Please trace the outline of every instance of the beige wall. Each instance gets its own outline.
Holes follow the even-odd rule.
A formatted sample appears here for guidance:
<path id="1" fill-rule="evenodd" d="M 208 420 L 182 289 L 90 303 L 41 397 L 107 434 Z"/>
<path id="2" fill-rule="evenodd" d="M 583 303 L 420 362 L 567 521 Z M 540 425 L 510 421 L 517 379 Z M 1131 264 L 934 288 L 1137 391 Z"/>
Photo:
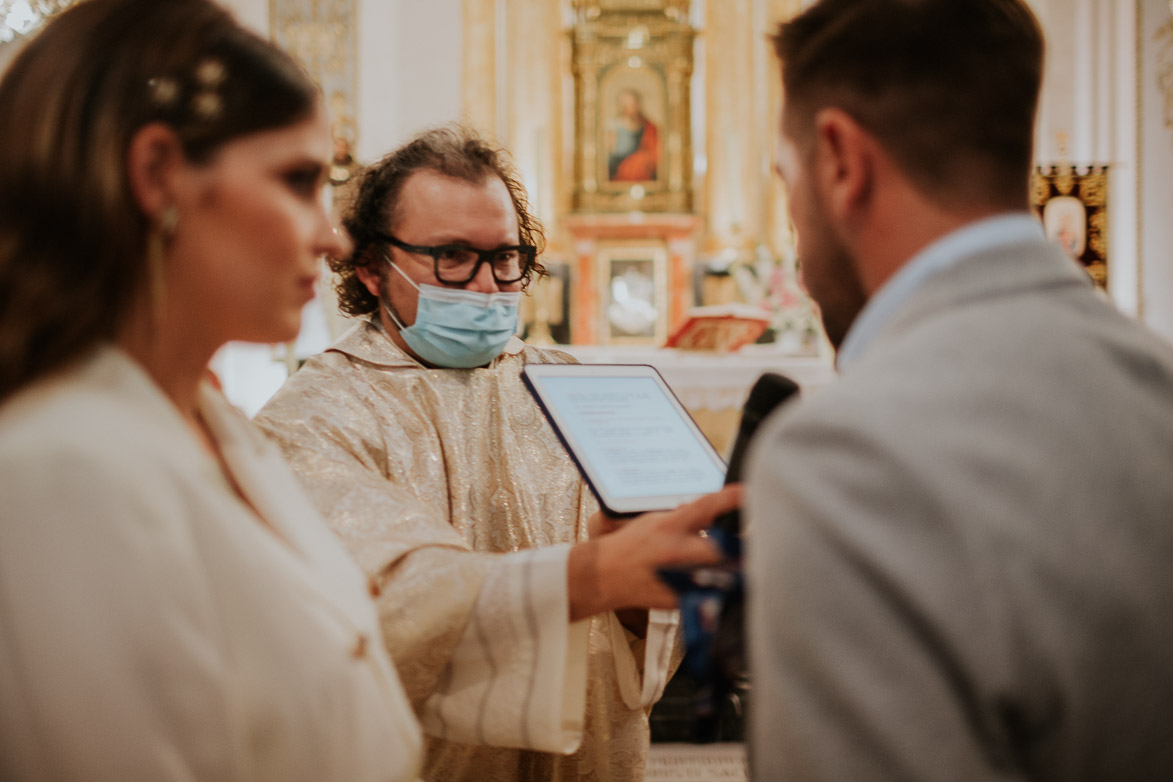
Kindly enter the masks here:
<path id="1" fill-rule="evenodd" d="M 374 161 L 421 129 L 459 119 L 461 110 L 462 18 L 461 0 L 358 0 L 359 37 L 358 104 L 358 158 L 363 161 Z"/>
<path id="2" fill-rule="evenodd" d="M 462 0 L 356 0 L 358 22 L 357 157 L 364 162 L 377 159 L 421 129 L 459 119 L 461 111 L 462 23 Z M 270 0 L 221 0 L 244 23 L 268 35 Z"/>
<path id="3" fill-rule="evenodd" d="M 1136 0 L 1140 25 L 1137 40 L 1139 45 L 1141 70 L 1138 97 L 1140 135 L 1137 144 L 1141 160 L 1137 176 L 1140 208 L 1132 225 L 1122 224 L 1118 229 L 1137 237 L 1140 262 L 1142 315 L 1148 324 L 1169 339 L 1173 341 L 1173 125 L 1173 84 L 1161 85 L 1162 47 L 1173 47 L 1173 15 L 1167 0 Z M 1166 68 L 1173 69 L 1173 48 L 1164 63 Z"/>

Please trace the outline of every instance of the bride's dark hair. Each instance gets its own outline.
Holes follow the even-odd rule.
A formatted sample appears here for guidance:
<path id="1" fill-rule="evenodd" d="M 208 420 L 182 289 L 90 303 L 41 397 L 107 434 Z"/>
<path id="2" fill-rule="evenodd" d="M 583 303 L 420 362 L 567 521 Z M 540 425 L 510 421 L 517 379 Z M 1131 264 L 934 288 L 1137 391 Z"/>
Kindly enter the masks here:
<path id="1" fill-rule="evenodd" d="M 150 122 L 164 122 L 178 134 L 186 156 L 194 163 L 209 162 L 226 142 L 259 131 L 287 126 L 312 116 L 318 99 L 314 84 L 289 56 L 239 25 L 223 8 L 207 0 L 86 0 L 61 14 L 23 48 L 0 81 L 0 322 L 0 399 L 117 335 L 135 303 L 148 287 L 147 236 L 151 226 L 132 196 L 127 173 L 127 151 L 136 131 Z"/>

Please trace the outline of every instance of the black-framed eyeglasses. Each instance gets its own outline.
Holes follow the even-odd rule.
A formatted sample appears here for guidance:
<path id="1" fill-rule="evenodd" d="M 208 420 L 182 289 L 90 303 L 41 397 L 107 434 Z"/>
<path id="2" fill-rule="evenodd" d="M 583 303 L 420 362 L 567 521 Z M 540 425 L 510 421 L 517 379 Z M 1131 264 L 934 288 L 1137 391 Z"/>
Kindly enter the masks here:
<path id="1" fill-rule="evenodd" d="M 389 234 L 378 234 L 381 239 L 407 252 L 431 256 L 434 262 L 434 274 L 440 282 L 450 285 L 463 285 L 474 279 L 482 264 L 489 263 L 495 281 L 499 284 L 513 284 L 522 280 L 535 261 L 536 247 L 529 245 L 508 246 L 489 250 L 481 250 L 464 245 L 451 244 L 432 246 L 423 246 L 408 244 Z"/>

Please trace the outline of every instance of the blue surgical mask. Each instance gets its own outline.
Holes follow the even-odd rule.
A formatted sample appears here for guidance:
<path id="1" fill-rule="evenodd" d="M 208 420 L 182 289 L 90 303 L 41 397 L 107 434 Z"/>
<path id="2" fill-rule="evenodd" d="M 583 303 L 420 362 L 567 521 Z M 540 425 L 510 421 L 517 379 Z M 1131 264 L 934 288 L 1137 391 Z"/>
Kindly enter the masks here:
<path id="1" fill-rule="evenodd" d="M 417 285 L 393 262 L 388 259 L 388 263 L 419 291 L 415 322 L 406 328 L 385 303 L 383 308 L 398 328 L 408 347 L 424 361 L 437 366 L 452 368 L 474 368 L 486 365 L 500 354 L 517 330 L 521 292 L 484 293 L 425 284 Z"/>

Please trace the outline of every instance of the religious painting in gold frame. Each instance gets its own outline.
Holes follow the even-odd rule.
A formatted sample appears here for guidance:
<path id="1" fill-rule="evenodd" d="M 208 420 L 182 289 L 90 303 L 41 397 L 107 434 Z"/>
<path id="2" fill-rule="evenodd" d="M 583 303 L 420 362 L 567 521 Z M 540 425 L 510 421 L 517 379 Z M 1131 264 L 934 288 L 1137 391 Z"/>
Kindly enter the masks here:
<path id="1" fill-rule="evenodd" d="M 581 15 L 572 32 L 572 66 L 575 79 L 575 176 L 573 206 L 576 212 L 661 212 L 688 213 L 692 211 L 690 96 L 694 32 L 687 22 L 687 5 L 661 0 L 645 2 L 579 3 Z"/>
<path id="2" fill-rule="evenodd" d="M 668 249 L 661 243 L 633 243 L 600 247 L 596 255 L 596 278 L 600 293 L 598 318 L 600 342 L 604 344 L 620 344 L 658 346 L 663 345 L 667 337 L 669 308 L 668 287 Z"/>
<path id="3" fill-rule="evenodd" d="M 599 93 L 602 110 L 598 112 L 598 125 L 595 138 L 602 140 L 603 155 L 598 156 L 598 178 L 606 190 L 621 193 L 637 185 L 654 190 L 665 174 L 661 136 L 664 120 L 666 87 L 662 73 L 655 68 L 622 66 L 612 67 L 600 80 Z"/>
<path id="4" fill-rule="evenodd" d="M 1090 166 L 1079 171 L 1067 164 L 1037 167 L 1032 176 L 1032 206 L 1042 222 L 1047 236 L 1085 269 L 1098 287 L 1106 290 L 1108 285 L 1107 218 L 1107 165 Z"/>

